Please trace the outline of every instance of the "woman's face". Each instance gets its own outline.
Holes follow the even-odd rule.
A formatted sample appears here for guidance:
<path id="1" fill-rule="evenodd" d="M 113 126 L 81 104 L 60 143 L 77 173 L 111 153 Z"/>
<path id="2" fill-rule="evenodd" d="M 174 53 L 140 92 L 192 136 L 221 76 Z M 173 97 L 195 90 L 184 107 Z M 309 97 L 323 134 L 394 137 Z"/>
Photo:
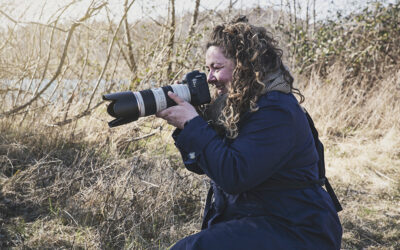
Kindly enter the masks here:
<path id="1" fill-rule="evenodd" d="M 233 60 L 225 57 L 222 51 L 219 47 L 214 46 L 210 46 L 207 50 L 206 55 L 206 67 L 208 70 L 208 75 L 207 80 L 209 84 L 215 85 L 217 90 L 217 94 L 220 95 L 227 93 L 232 81 L 234 68 L 235 68 L 235 64 Z"/>

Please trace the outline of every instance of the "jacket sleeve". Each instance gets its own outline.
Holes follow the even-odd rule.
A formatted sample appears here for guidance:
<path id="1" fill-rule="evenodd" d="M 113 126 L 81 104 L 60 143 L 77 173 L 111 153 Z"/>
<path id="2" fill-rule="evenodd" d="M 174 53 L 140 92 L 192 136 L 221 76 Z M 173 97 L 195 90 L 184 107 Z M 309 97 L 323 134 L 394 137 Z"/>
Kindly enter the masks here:
<path id="1" fill-rule="evenodd" d="M 172 135 L 173 139 L 175 140 L 175 144 L 180 153 L 183 160 L 183 162 L 185 166 L 189 171 L 202 175 L 204 174 L 204 172 L 198 165 L 194 156 L 196 156 L 192 153 L 186 152 L 183 148 L 179 147 L 176 143 L 176 141 L 178 137 L 182 130 L 178 128 L 176 128 Z"/>
<path id="2" fill-rule="evenodd" d="M 176 142 L 177 147 L 183 149 L 194 157 L 198 167 L 226 192 L 232 194 L 240 193 L 248 190 L 260 184 L 265 181 L 280 168 L 286 164 L 292 154 L 295 142 L 294 127 L 293 118 L 289 109 L 283 107 L 278 105 L 269 105 L 249 115 L 244 124 L 241 126 L 238 137 L 230 143 L 218 136 L 214 130 L 201 117 L 197 117 L 191 120 L 180 133 L 177 137 Z"/>

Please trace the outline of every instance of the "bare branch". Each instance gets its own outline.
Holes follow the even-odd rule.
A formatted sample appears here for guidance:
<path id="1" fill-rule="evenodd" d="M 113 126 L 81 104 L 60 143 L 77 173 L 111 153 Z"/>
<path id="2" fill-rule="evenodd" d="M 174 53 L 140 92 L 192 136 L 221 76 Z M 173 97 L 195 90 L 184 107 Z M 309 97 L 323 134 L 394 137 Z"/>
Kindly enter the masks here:
<path id="1" fill-rule="evenodd" d="M 210 13 L 212 13 L 219 18 L 222 22 L 226 22 L 227 21 L 225 17 L 218 11 L 217 10 L 223 3 L 225 1 L 221 0 L 216 6 L 216 7 L 209 9 L 211 8 L 207 8 L 203 6 L 201 6 L 205 9 Z M 204 18 L 200 20 L 202 21 L 207 17 L 204 17 Z"/>
<path id="2" fill-rule="evenodd" d="M 0 9 L 0 14 L 4 15 L 5 17 L 15 24 L 18 24 L 19 22 L 8 15 Z"/>
<path id="3" fill-rule="evenodd" d="M 133 53 L 132 42 L 129 30 L 128 19 L 127 17 L 124 19 L 125 33 L 126 41 L 128 49 L 129 63 L 131 72 L 135 74 L 136 76 L 136 64 L 135 59 Z M 128 11 L 128 0 L 125 0 L 124 5 L 124 10 L 127 16 Z M 132 3 L 134 2 L 133 0 Z"/>
<path id="4" fill-rule="evenodd" d="M 183 60 L 185 61 L 187 58 L 189 51 L 193 44 L 192 39 L 193 34 L 194 32 L 194 28 L 197 23 L 198 16 L 200 3 L 200 0 L 196 0 L 195 5 L 195 7 L 191 22 L 191 23 L 188 34 L 187 39 L 188 42 L 186 44 L 184 49 Z"/>
<path id="5" fill-rule="evenodd" d="M 33 24 L 46 27 L 53 28 L 57 30 L 61 31 L 65 33 L 69 31 L 56 26 L 55 24 L 46 24 L 38 22 L 31 21 L 29 22 L 19 22 L 19 24 Z"/>
<path id="6" fill-rule="evenodd" d="M 93 110 L 97 109 L 100 105 L 104 103 L 104 101 L 102 100 L 99 102 L 90 109 L 88 109 L 76 115 L 69 119 L 67 119 L 67 112 L 66 115 L 64 117 L 63 121 L 58 122 L 53 125 L 55 126 L 63 126 L 68 124 L 74 121 L 76 121 L 88 115 L 90 115 Z M 122 49 L 120 49 L 117 60 L 115 65 L 114 70 L 111 76 L 111 79 L 113 79 L 116 69 L 118 65 L 120 56 L 122 53 Z M 111 82 L 113 83 L 107 88 L 106 92 L 110 92 L 113 88 L 115 86 L 115 82 Z M 74 95 L 72 94 L 70 98 L 71 101 L 69 101 L 67 109 L 68 108 L 69 110 L 69 107 L 72 102 Z M 82 73 L 81 77 L 83 75 L 83 71 L 82 69 Z M 75 85 L 78 86 L 78 85 L 79 84 Z"/>
<path id="7" fill-rule="evenodd" d="M 13 18 L 8 15 L 3 11 L 0 8 L 0 14 L 3 14 L 6 18 L 12 22 L 17 25 L 22 24 L 33 24 L 47 27 L 52 28 L 54 28 L 65 33 L 69 31 L 56 26 L 56 22 L 57 22 L 62 15 L 69 7 L 73 5 L 76 1 L 72 1 L 72 2 L 65 6 L 64 6 L 55 12 L 56 13 L 60 12 L 59 16 L 58 14 L 56 20 L 57 21 L 51 22 L 48 24 L 38 22 L 34 21 L 27 21 L 29 22 L 24 21 L 20 21 Z M 44 7 L 44 4 L 41 10 L 41 14 L 39 15 L 42 15 Z M 54 17 L 55 14 L 54 13 L 52 17 Z M 53 24 L 51 23 L 55 23 L 55 24 Z"/>
<path id="8" fill-rule="evenodd" d="M 167 70 L 167 77 L 169 77 L 171 73 L 172 69 L 172 63 L 171 56 L 174 48 L 175 32 L 175 0 L 170 0 L 170 15 L 171 19 L 170 26 L 170 33 L 169 40 L 167 45 L 168 49 L 167 56 L 168 65 Z"/>
<path id="9" fill-rule="evenodd" d="M 194 31 L 194 28 L 197 23 L 198 16 L 199 12 L 200 0 L 196 0 L 195 5 L 195 7 L 191 22 L 191 23 L 188 34 L 188 38 L 189 38 L 193 35 Z"/>
<path id="10" fill-rule="evenodd" d="M 316 0 L 313 0 L 313 36 L 316 30 Z"/>
<path id="11" fill-rule="evenodd" d="M 15 23 L 13 27 L 11 30 L 12 31 L 8 31 L 9 35 L 7 39 L 6 38 L 3 44 L 3 45 L 0 46 L 0 53 L 10 41 L 12 37 L 14 34 L 14 32 L 17 26 Z"/>
<path id="12" fill-rule="evenodd" d="M 52 31 L 49 44 L 49 49 L 47 58 L 45 66 L 42 73 L 41 79 L 40 79 L 36 88 L 33 95 L 36 96 L 39 90 L 41 84 L 45 78 L 47 71 L 49 63 L 51 58 L 51 54 L 53 42 L 54 38 L 55 28 L 53 28 Z M 57 18 L 55 25 L 57 24 L 58 20 Z"/>
<path id="13" fill-rule="evenodd" d="M 162 126 L 161 126 L 157 128 L 156 127 L 156 131 L 154 131 L 148 134 L 133 138 L 128 139 L 124 141 L 125 143 L 128 142 L 132 142 L 137 141 L 148 138 L 158 133 L 162 130 Z"/>
<path id="14" fill-rule="evenodd" d="M 69 110 L 73 100 L 75 96 L 75 92 L 78 86 L 82 83 L 84 71 L 85 71 L 88 62 L 89 54 L 89 49 L 86 49 L 86 54 L 84 62 L 78 80 L 79 78 L 79 80 L 72 91 L 71 95 L 67 102 L 67 106 L 64 117 L 63 121 L 65 122 L 67 119 Z"/>
<path id="15" fill-rule="evenodd" d="M 84 16 L 80 18 L 77 22 L 74 22 L 71 26 L 67 35 L 65 44 L 64 46 L 62 55 L 57 69 L 55 73 L 48 83 L 34 96 L 28 101 L 26 103 L 12 109 L 0 115 L 2 116 L 6 115 L 7 116 L 11 114 L 15 113 L 27 107 L 33 103 L 35 101 L 49 88 L 59 75 L 61 72 L 67 53 L 69 44 L 73 34 L 75 30 L 80 24 L 82 22 L 83 22 L 93 16 L 94 12 L 95 12 L 100 9 L 106 5 L 106 3 L 94 7 L 90 6 Z"/>
<path id="16" fill-rule="evenodd" d="M 230 0 L 229 3 L 228 10 L 228 12 L 230 15 L 234 6 L 238 1 L 239 0 Z"/>
<path id="17" fill-rule="evenodd" d="M 127 15 L 127 13 L 131 7 L 135 0 L 132 0 L 132 1 L 127 7 L 124 12 L 124 14 L 121 19 L 113 35 L 111 43 L 109 45 L 106 60 L 104 64 L 101 72 L 94 89 L 89 100 L 86 110 L 89 110 L 90 108 L 91 103 L 98 88 L 105 72 L 110 59 L 113 46 L 117 36 L 119 30 L 123 22 Z"/>

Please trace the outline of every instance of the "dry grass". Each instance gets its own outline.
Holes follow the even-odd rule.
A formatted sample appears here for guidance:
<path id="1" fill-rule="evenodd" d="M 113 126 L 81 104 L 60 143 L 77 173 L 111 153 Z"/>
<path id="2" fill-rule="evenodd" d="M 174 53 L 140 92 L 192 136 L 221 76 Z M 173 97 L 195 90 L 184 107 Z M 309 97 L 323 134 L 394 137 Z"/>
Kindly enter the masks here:
<path id="1" fill-rule="evenodd" d="M 182 237 L 199 231 L 208 182 L 207 178 L 186 172 L 170 136 L 172 127 L 153 117 L 148 117 L 131 124 L 111 129 L 106 124 L 110 120 L 100 99 L 101 93 L 132 88 L 147 88 L 153 85 L 167 84 L 183 73 L 201 67 L 203 59 L 202 43 L 207 32 L 206 27 L 220 21 L 221 16 L 211 11 L 199 13 L 200 24 L 193 26 L 196 35 L 187 38 L 188 16 L 177 22 L 174 49 L 172 68 L 167 70 L 168 39 L 171 32 L 162 25 L 151 23 L 139 23 L 131 26 L 134 53 L 130 54 L 123 37 L 126 30 L 115 31 L 117 24 L 91 21 L 81 22 L 71 34 L 70 47 L 66 46 L 65 39 L 71 28 L 67 21 L 53 30 L 51 25 L 16 25 L 9 28 L 6 41 L 0 43 L 0 248 L 29 249 L 165 249 Z M 361 75 L 352 83 L 339 63 L 328 67 L 323 79 L 316 74 L 296 76 L 298 85 L 307 99 L 304 105 L 313 117 L 326 149 L 327 174 L 345 210 L 339 213 L 344 229 L 342 248 L 347 249 L 400 249 L 400 71 L 391 71 L 374 77 L 378 80 L 371 86 L 368 75 Z M 28 89 L 22 79 L 39 79 L 57 78 L 42 95 L 33 83 Z M 256 12 L 258 21 L 264 25 L 268 16 Z M 124 84 L 112 83 L 114 79 L 130 79 Z M 62 80 L 79 79 L 76 84 L 67 84 Z M 5 84 L 5 79 L 15 80 L 15 85 Z M 61 62 L 62 52 L 65 47 L 65 61 Z M 19 109 L 28 101 L 34 99 L 31 104 Z M 131 55 L 137 62 L 133 67 Z"/>
<path id="2" fill-rule="evenodd" d="M 343 81 L 340 69 L 336 68 L 330 74 L 327 80 L 311 78 L 304 90 L 306 97 L 305 105 L 316 121 L 316 125 L 322 133 L 322 140 L 325 144 L 327 169 L 327 174 L 334 186 L 345 210 L 339 214 L 344 228 L 343 242 L 342 247 L 346 249 L 360 248 L 375 249 L 396 249 L 400 247 L 400 125 L 400 71 L 394 72 L 375 84 L 369 91 L 356 86 L 344 88 L 339 84 Z"/>
<path id="3" fill-rule="evenodd" d="M 166 248 L 180 238 L 199 230 L 203 203 L 207 188 L 206 179 L 187 172 L 184 168 L 170 137 L 172 128 L 158 120 L 150 117 L 117 129 L 108 129 L 105 121 L 109 119 L 102 109 L 92 115 L 81 120 L 75 124 L 59 127 L 40 125 L 18 127 L 9 119 L 2 119 L 0 143 L 1 157 L 1 184 L 0 217 L 2 246 L 40 248 L 47 246 L 53 248 L 124 248 L 143 249 Z M 307 100 L 305 106 L 313 116 L 320 131 L 326 148 L 327 174 L 335 188 L 344 207 L 340 215 L 344 228 L 342 248 L 395 249 L 400 246 L 400 210 L 398 205 L 400 201 L 400 131 L 398 123 L 400 119 L 399 104 L 398 75 L 389 77 L 378 84 L 362 98 L 356 88 L 344 92 L 340 84 L 340 74 L 333 70 L 328 80 L 313 78 L 308 82 L 299 81 Z"/>
<path id="4" fill-rule="evenodd" d="M 2 128 L 1 145 L 1 198 L 0 203 L 2 247 L 23 245 L 32 248 L 40 248 L 44 246 L 53 248 L 151 248 L 155 246 L 166 247 L 189 232 L 194 232 L 200 223 L 201 200 L 206 189 L 202 178 L 193 176 L 182 169 L 177 152 L 172 149 L 171 140 L 166 138 L 171 132 L 169 127 L 163 130 L 153 128 L 165 125 L 151 119 L 144 119 L 133 126 L 112 130 L 108 129 L 105 122 L 95 122 L 90 118 L 75 127 L 32 127 L 19 128 L 12 125 Z M 141 132 L 156 131 L 154 135 L 136 142 L 135 137 L 141 137 L 136 126 L 141 126 Z M 106 117 L 103 111 L 93 116 Z M 89 124 L 94 124 L 95 128 L 89 128 Z"/>

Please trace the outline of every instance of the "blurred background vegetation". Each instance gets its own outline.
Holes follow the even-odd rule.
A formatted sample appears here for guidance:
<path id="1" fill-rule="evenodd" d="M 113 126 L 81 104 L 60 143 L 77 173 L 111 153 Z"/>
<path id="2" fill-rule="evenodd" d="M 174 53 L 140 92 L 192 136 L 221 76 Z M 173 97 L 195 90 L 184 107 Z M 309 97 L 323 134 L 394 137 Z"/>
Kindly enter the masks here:
<path id="1" fill-rule="evenodd" d="M 362 4 L 360 8 L 321 18 L 316 13 L 316 1 L 281 0 L 279 5 L 240 8 L 238 1 L 222 1 L 218 9 L 205 7 L 200 0 L 192 1 L 193 9 L 178 15 L 175 0 L 165 1 L 166 15 L 144 15 L 140 18 L 132 18 L 132 11 L 141 7 L 131 0 L 117 2 L 121 11 L 116 17 L 107 1 L 87 1 L 67 1 L 57 9 L 48 10 L 45 3 L 39 7 L 39 21 L 23 18 L 32 6 L 26 6 L 19 12 L 11 11 L 9 5 L 0 2 L 0 79 L 0 248 L 31 249 L 55 248 L 60 249 L 165 249 L 181 238 L 199 231 L 208 182 L 207 178 L 186 171 L 170 137 L 173 127 L 151 116 L 112 130 L 107 125 L 106 105 L 101 99 L 101 94 L 126 90 L 139 90 L 171 84 L 190 71 L 204 68 L 204 45 L 211 28 L 216 24 L 228 21 L 238 14 L 247 14 L 251 23 L 266 27 L 279 42 L 284 52 L 284 60 L 296 77 L 296 85 L 306 97 L 304 105 L 314 118 L 326 147 L 327 173 L 345 209 L 340 214 L 344 229 L 342 248 L 347 249 L 400 249 L 400 70 L 399 66 L 400 44 L 400 2 L 375 1 Z M 70 17 L 66 13 L 79 7 L 78 16 Z M 151 7 L 141 12 L 146 13 L 153 11 Z"/>

